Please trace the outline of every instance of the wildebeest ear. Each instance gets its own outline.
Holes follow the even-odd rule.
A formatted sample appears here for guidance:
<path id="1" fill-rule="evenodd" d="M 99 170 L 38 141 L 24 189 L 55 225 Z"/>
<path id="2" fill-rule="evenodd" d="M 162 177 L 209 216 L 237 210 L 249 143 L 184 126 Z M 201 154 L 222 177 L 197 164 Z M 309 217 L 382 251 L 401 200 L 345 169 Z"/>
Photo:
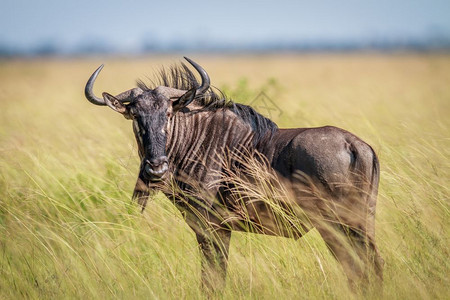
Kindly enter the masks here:
<path id="1" fill-rule="evenodd" d="M 115 111 L 120 113 L 123 114 L 126 112 L 126 106 L 123 104 L 116 98 L 112 95 L 108 93 L 104 92 L 102 95 L 107 105 L 108 106 Z"/>
<path id="2" fill-rule="evenodd" d="M 173 108 L 173 113 L 175 113 L 179 110 L 185 107 L 191 103 L 194 100 L 196 92 L 196 88 L 193 88 L 189 90 L 179 98 L 173 102 L 172 106 Z"/>

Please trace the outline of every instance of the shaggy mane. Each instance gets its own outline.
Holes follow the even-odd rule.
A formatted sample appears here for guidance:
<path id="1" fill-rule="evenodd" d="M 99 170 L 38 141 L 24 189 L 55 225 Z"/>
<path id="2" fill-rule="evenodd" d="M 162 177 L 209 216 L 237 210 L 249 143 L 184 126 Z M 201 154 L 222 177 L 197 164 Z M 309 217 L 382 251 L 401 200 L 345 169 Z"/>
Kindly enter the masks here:
<path id="1" fill-rule="evenodd" d="M 245 122 L 251 126 L 255 134 L 254 139 L 255 145 L 260 143 L 263 138 L 277 130 L 277 125 L 271 120 L 263 116 L 257 112 L 251 107 L 247 105 L 236 103 L 230 99 L 219 89 L 210 87 L 203 95 L 196 96 L 195 103 L 200 106 L 205 110 L 214 111 L 221 109 L 227 109 L 233 112 Z M 136 85 L 144 91 L 152 90 L 158 86 L 165 86 L 183 90 L 188 90 L 192 88 L 197 88 L 201 85 L 197 80 L 194 74 L 186 64 L 182 63 L 181 64 L 172 66 L 168 69 L 162 68 L 156 76 L 156 79 L 151 81 L 151 86 L 149 86 L 139 79 Z"/>

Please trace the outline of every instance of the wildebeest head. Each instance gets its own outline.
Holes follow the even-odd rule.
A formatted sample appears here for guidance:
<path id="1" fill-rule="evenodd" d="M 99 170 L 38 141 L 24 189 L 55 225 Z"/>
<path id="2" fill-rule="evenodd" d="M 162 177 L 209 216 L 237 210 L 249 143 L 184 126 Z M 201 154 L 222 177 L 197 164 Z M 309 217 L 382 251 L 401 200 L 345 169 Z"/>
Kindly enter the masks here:
<path id="1" fill-rule="evenodd" d="M 85 89 L 85 96 L 92 104 L 107 106 L 117 112 L 121 113 L 125 118 L 133 120 L 133 127 L 139 146 L 141 158 L 141 170 L 140 174 L 146 179 L 152 181 L 160 180 L 166 173 L 168 169 L 168 161 L 166 155 L 166 147 L 168 120 L 177 112 L 191 103 L 194 99 L 196 95 L 201 95 L 209 88 L 210 82 L 209 77 L 205 70 L 196 63 L 185 57 L 185 58 L 201 75 L 202 83 L 200 87 L 191 89 L 186 91 L 164 86 L 159 86 L 154 89 L 144 90 L 140 88 L 134 88 L 115 96 L 105 92 L 102 94 L 103 98 L 96 97 L 92 90 L 96 78 L 103 67 L 103 64 L 92 74 L 87 83 Z"/>

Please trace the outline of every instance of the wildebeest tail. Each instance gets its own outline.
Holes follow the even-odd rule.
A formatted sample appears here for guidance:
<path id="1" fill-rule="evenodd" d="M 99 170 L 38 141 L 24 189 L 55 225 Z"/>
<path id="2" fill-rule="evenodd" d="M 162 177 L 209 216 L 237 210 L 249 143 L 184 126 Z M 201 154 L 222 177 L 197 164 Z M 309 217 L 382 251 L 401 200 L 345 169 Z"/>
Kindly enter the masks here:
<path id="1" fill-rule="evenodd" d="M 350 167 L 354 175 L 354 179 L 353 183 L 363 198 L 369 200 L 369 202 L 376 201 L 380 175 L 380 168 L 378 159 L 376 154 L 372 147 L 364 143 L 364 146 L 357 144 L 356 145 L 352 144 L 350 148 L 351 156 L 351 163 Z"/>
<path id="2" fill-rule="evenodd" d="M 369 206 L 371 209 L 370 213 L 374 215 L 375 213 L 375 208 L 377 199 L 379 182 L 380 178 L 380 166 L 378 158 L 375 152 L 372 147 L 369 146 L 371 150 L 373 156 L 372 163 L 372 174 L 370 184 Z"/>

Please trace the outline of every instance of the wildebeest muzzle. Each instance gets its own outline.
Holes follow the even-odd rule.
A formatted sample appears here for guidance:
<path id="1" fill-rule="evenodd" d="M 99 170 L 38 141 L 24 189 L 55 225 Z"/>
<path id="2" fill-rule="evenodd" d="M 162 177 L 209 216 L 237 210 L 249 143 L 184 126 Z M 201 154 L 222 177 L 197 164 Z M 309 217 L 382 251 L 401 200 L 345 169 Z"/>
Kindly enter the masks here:
<path id="1" fill-rule="evenodd" d="M 161 156 L 161 157 L 154 159 L 146 159 L 144 165 L 144 175 L 148 180 L 153 181 L 160 181 L 166 173 L 168 170 L 168 160 L 166 156 Z"/>

